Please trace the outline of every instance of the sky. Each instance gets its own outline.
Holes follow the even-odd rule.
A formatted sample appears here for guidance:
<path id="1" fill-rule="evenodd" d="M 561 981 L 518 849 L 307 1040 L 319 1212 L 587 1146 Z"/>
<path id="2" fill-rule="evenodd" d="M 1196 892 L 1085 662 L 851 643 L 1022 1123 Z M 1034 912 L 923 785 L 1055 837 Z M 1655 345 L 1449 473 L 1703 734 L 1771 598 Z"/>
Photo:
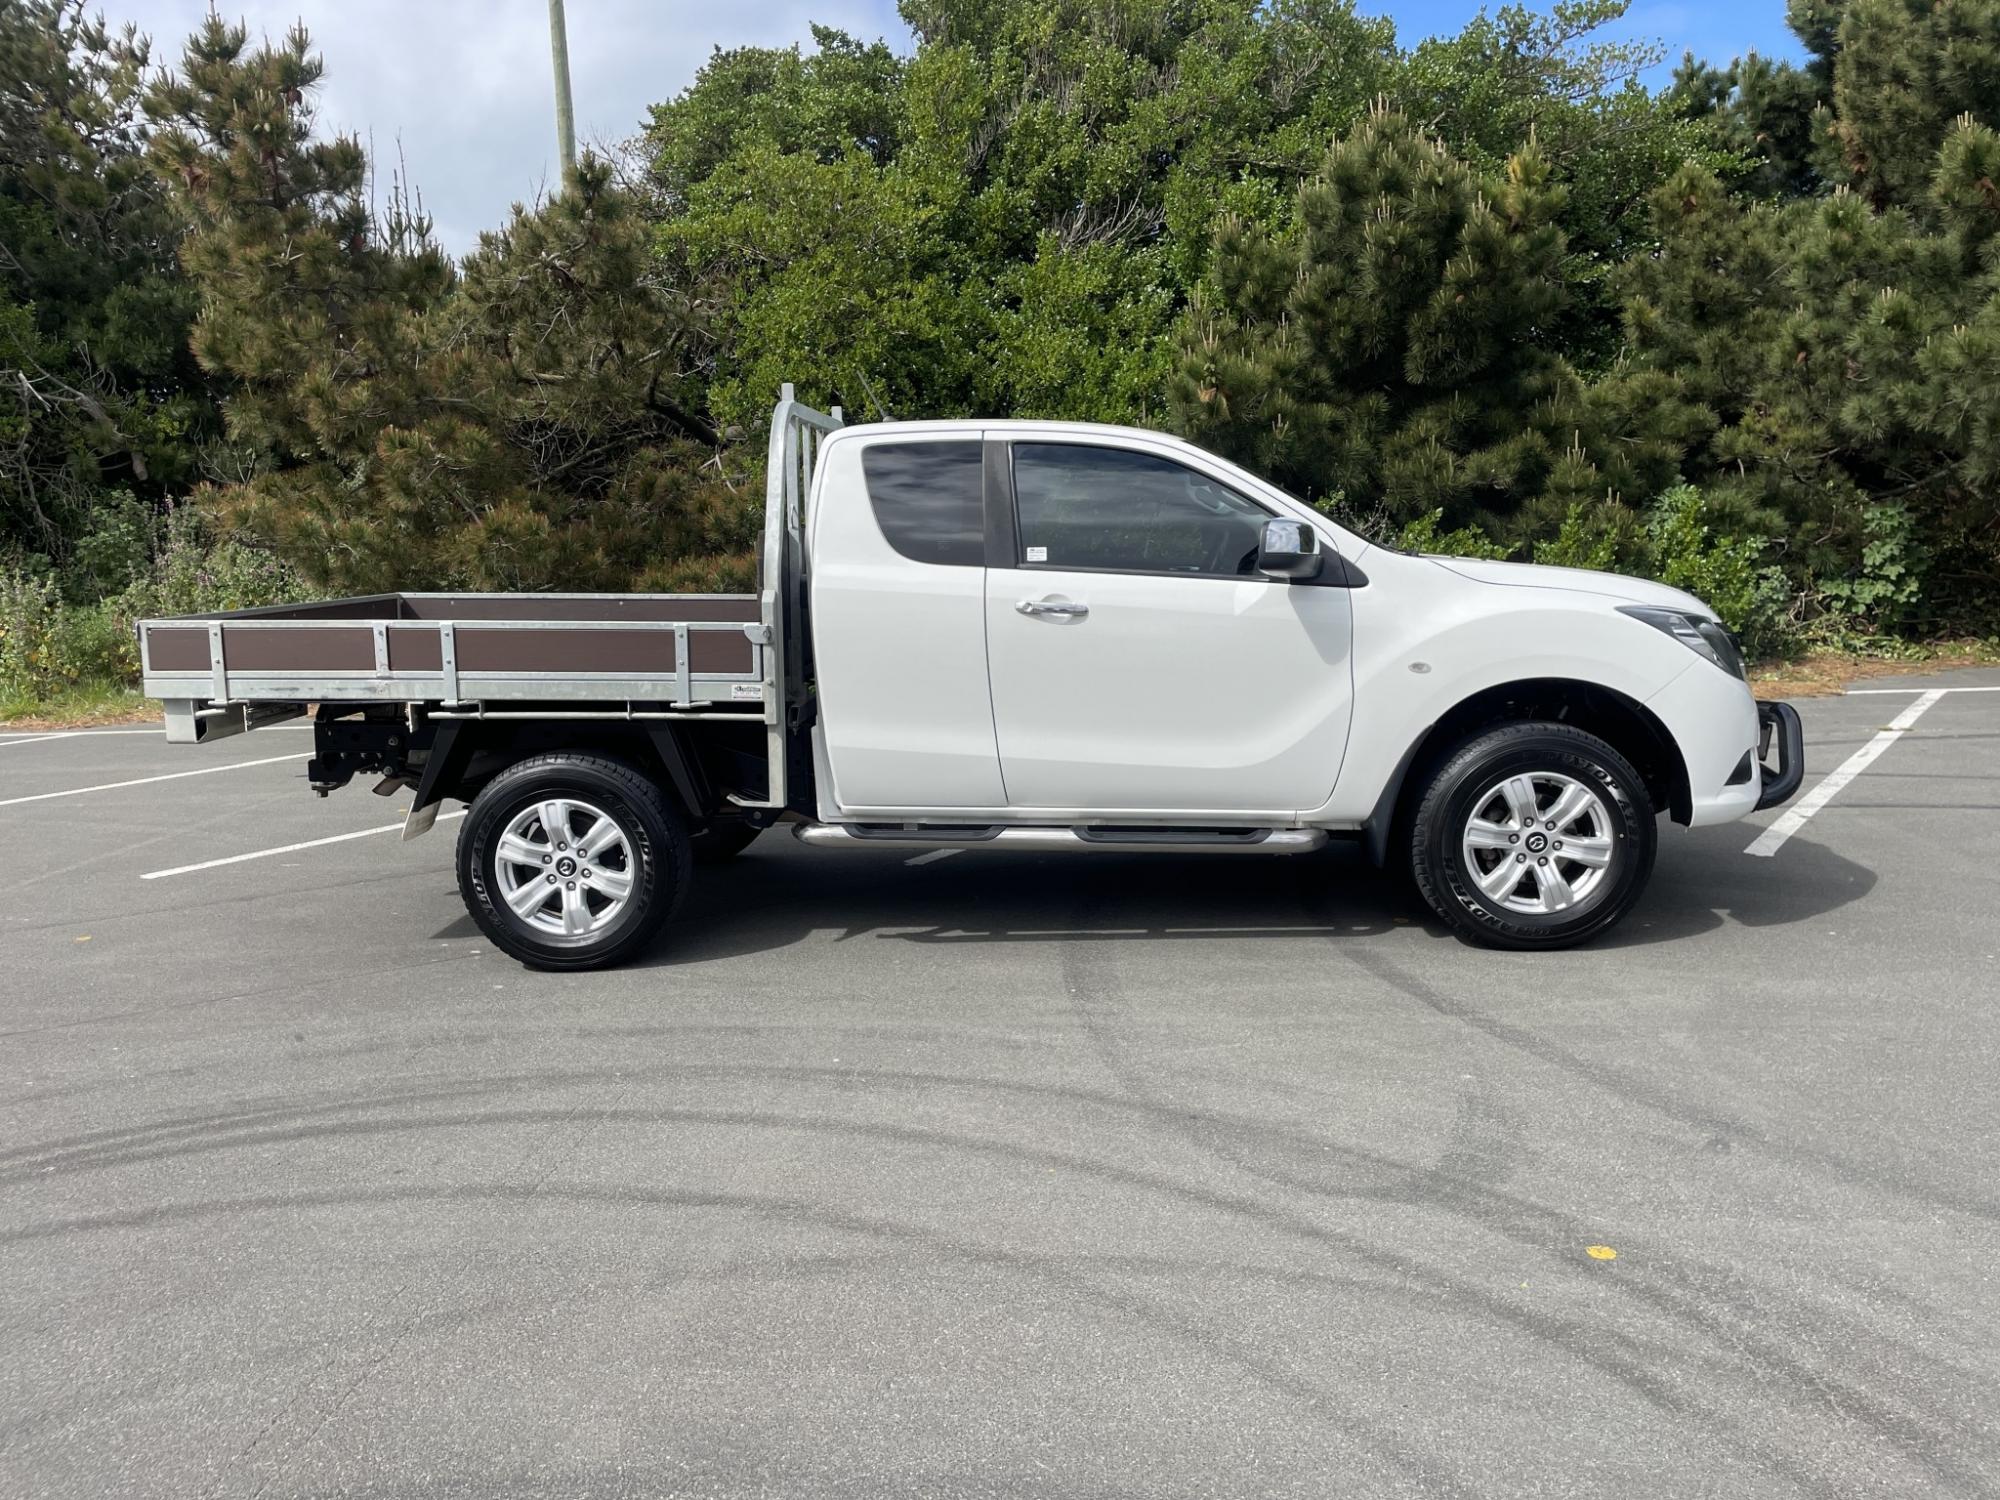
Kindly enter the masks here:
<path id="1" fill-rule="evenodd" d="M 382 169 L 401 157 L 446 250 L 458 255 L 475 246 L 480 229 L 502 225 L 512 204 L 537 200 L 556 177 L 547 0 L 218 0 L 221 11 L 276 39 L 303 17 L 327 66 L 318 115 L 323 130 L 358 133 Z M 650 106 L 683 88 L 715 47 L 807 43 L 813 20 L 906 50 L 912 43 L 890 0 L 567 0 L 567 33 L 579 140 L 618 142 L 637 134 Z M 1789 57 L 1798 51 L 1783 23 L 1783 0 L 1636 0 L 1619 34 L 1660 41 L 1674 61 L 1687 49 L 1718 62 L 1748 50 Z M 169 61 L 207 13 L 209 0 L 103 0 L 107 21 L 135 23 L 153 38 L 156 60 Z M 1406 46 L 1423 36 L 1454 31 L 1481 8 L 1477 0 L 1359 0 L 1363 12 L 1391 14 Z"/>

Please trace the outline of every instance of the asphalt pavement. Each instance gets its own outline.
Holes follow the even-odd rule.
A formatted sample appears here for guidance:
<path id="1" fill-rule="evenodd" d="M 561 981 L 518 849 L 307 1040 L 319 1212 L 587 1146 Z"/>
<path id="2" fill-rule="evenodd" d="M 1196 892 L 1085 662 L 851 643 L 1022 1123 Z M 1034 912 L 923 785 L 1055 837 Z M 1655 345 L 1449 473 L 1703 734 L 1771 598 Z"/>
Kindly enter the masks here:
<path id="1" fill-rule="evenodd" d="M 1616 934 L 1580 952 L 1514 956 L 1467 948 L 1411 907 L 1350 848 L 1294 859 L 807 851 L 778 831 L 699 882 L 680 922 L 644 963 L 602 975 L 532 975 L 479 939 L 452 888 L 452 823 L 404 845 L 395 801 L 304 790 L 309 732 L 283 727 L 197 748 L 130 731 L 0 739 L 0 1495 L 27 1497 L 1164 1497 L 1997 1495 L 2000 1479 L 2000 671 L 1861 683 L 1867 694 L 1805 701 L 1809 792 L 1933 689 L 1949 688 L 1768 857 L 1744 852 L 1774 818 L 1690 832 L 1667 825 L 1649 898 Z"/>

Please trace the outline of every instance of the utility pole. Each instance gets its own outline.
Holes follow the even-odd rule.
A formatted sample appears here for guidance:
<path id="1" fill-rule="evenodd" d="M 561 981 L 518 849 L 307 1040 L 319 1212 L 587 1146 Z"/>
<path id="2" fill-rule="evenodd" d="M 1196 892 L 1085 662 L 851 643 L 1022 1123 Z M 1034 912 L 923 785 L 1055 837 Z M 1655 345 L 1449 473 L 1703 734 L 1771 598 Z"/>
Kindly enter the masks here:
<path id="1" fill-rule="evenodd" d="M 558 143 L 562 166 L 563 184 L 566 189 L 575 176 L 576 156 L 573 113 L 563 0 L 549 0 L 551 43 L 554 77 Z"/>

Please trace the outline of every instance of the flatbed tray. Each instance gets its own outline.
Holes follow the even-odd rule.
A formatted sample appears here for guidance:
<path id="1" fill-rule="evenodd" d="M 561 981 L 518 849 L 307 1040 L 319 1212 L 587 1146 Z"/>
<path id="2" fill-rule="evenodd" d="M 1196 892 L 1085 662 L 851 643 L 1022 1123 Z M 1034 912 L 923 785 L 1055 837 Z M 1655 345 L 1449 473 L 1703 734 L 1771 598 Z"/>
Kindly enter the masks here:
<path id="1" fill-rule="evenodd" d="M 765 702 L 767 634 L 756 595 L 399 593 L 139 622 L 144 692 L 155 698 L 192 703 L 523 700 L 563 702 L 610 700 L 657 702 L 683 708 L 728 701 L 746 706 Z"/>

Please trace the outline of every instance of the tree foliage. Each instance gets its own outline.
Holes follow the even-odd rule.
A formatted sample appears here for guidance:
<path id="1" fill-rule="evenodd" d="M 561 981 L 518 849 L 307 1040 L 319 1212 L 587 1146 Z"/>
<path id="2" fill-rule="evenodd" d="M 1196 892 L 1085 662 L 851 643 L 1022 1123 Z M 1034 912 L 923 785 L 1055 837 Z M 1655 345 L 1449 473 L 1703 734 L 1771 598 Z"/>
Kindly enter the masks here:
<path id="1" fill-rule="evenodd" d="M 406 184 L 380 195 L 359 144 L 311 129 L 320 66 L 302 30 L 269 46 L 212 17 L 149 88 L 144 42 L 86 19 L 77 0 L 0 0 L 0 551 L 75 594 L 118 592 L 160 547 L 157 511 L 191 492 L 219 532 L 329 588 L 718 586 L 748 578 L 767 405 L 781 381 L 852 416 L 1053 416 L 1173 426 L 1412 545 L 1633 568 L 1697 583 L 1753 635 L 1994 628 L 2000 605 L 2000 0 L 1791 0 L 1803 61 L 1685 62 L 1666 90 L 1643 86 L 1654 49 L 1604 40 L 1624 0 L 1503 7 L 1411 48 L 1343 0 L 902 0 L 911 50 L 815 27 L 809 47 L 718 49 L 688 88 L 651 110 L 630 179 L 591 161 L 555 199 L 517 211 L 457 265 L 438 250 Z"/>
<path id="2" fill-rule="evenodd" d="M 1486 178 L 1400 116 L 1382 109 L 1336 143 L 1281 233 L 1233 220 L 1218 235 L 1213 271 L 1193 302 L 1174 413 L 1186 434 L 1309 496 L 1337 494 L 1405 521 L 1436 511 L 1454 525 L 1507 513 L 1551 482 L 1580 415 L 1581 384 L 1543 337 L 1565 309 L 1564 239 L 1556 223 L 1563 197 L 1532 148 L 1513 157 L 1503 178 Z"/>
<path id="3" fill-rule="evenodd" d="M 1535 133 L 1570 236 L 1567 311 L 1540 336 L 1602 362 L 1616 332 L 1604 279 L 1651 187 L 1696 149 L 1704 129 L 1631 81 L 1650 53 L 1592 41 L 1621 0 L 1570 0 L 1550 19 L 1512 8 L 1450 40 L 1401 51 L 1387 22 L 1360 17 L 1346 0 L 1135 0 L 909 0 L 902 10 L 918 45 L 902 65 L 837 33 L 816 32 L 820 51 L 720 51 L 684 95 L 656 110 L 646 143 L 660 195 L 662 259 L 716 304 L 713 401 L 724 427 L 752 425 L 779 378 L 859 414 L 978 413 L 1162 421 L 1176 363 L 1176 324 L 1208 266 L 1224 219 L 1282 232 L 1295 207 L 1297 185 L 1381 93 L 1403 101 L 1493 175 Z"/>
<path id="4" fill-rule="evenodd" d="M 9 0 L 0 6 L 0 548 L 38 556 L 78 589 L 120 587 L 125 534 L 143 528 L 146 507 L 185 490 L 197 473 L 200 445 L 216 431 L 215 404 L 186 348 L 195 297 L 174 259 L 182 223 L 146 165 L 147 126 L 139 107 L 148 55 L 146 43 L 129 30 L 116 34 L 86 13 L 80 0 Z"/>
<path id="5" fill-rule="evenodd" d="M 1184 323 L 1176 415 L 1188 431 L 1308 491 L 1340 491 L 1349 504 L 1399 522 L 1434 514 L 1512 545 L 1576 552 L 1588 503 L 1622 564 L 1690 578 L 1728 557 L 1732 610 L 1840 635 L 1993 626 L 2000 587 L 2000 508 L 1994 488 L 2000 357 L 2000 140 L 1986 114 L 2000 102 L 2000 4 L 1852 1 L 1837 8 L 1797 3 L 1791 16 L 1811 54 L 1803 67 L 1743 59 L 1726 71 L 1685 65 L 1668 95 L 1717 134 L 1656 182 L 1618 228 L 1624 247 L 1598 283 L 1544 236 L 1608 221 L 1566 214 L 1529 190 L 1550 178 L 1537 133 L 1503 180 L 1483 174 L 1470 131 L 1418 140 L 1414 127 L 1378 120 L 1337 144 L 1286 235 L 1230 224 L 1219 234 L 1215 270 Z M 1605 307 L 1618 313 L 1612 358 L 1593 369 L 1591 341 L 1556 332 L 1580 308 L 1601 329 Z M 1512 225 L 1511 256 L 1473 252 L 1464 239 L 1481 218 Z M 1434 316 L 1467 379 L 1440 380 L 1422 319 Z M 1654 498 L 1680 481 L 1672 514 L 1694 523 L 1659 524 Z M 1657 519 L 1642 530 L 1620 518 L 1642 507 Z M 1772 608 L 1774 576 L 1788 579 L 1783 611 Z"/>
<path id="6" fill-rule="evenodd" d="M 1764 532 L 1814 605 L 1865 632 L 1989 624 L 2000 588 L 2000 503 L 1996 503 L 1996 404 L 2000 325 L 1994 252 L 2000 241 L 2000 135 L 1970 114 L 1940 121 L 1921 175 L 1906 143 L 1857 171 L 1850 150 L 1878 130 L 1869 111 L 1849 129 L 1838 85 L 1850 47 L 1842 45 L 1832 70 L 1837 97 L 1814 108 L 1820 137 L 1840 149 L 1822 154 L 1826 183 L 1841 168 L 1850 178 L 1825 192 L 1771 201 L 1740 195 L 1711 173 L 1689 168 L 1654 195 L 1651 215 L 1660 250 L 1623 268 L 1629 361 L 1610 381 L 1644 379 L 1700 419 L 1680 465 L 1745 532 Z M 1858 35 L 1852 10 L 1837 25 L 1838 38 Z M 1935 586 L 1919 601 L 1916 581 L 1928 571 Z"/>
<path id="7" fill-rule="evenodd" d="M 314 139 L 308 100 L 322 68 L 301 28 L 276 45 L 249 48 L 246 30 L 213 17 L 190 41 L 180 72 L 157 83 L 147 105 L 162 127 L 151 148 L 160 174 L 175 185 L 193 221 L 183 260 L 206 296 L 192 343 L 205 368 L 230 382 L 229 434 L 251 457 L 250 473 L 210 493 L 233 530 L 286 558 L 315 584 L 334 589 L 615 587 L 673 577 L 676 559 L 736 568 L 751 540 L 735 490 L 702 471 L 715 432 L 690 401 L 682 363 L 693 313 L 654 273 L 645 227 L 602 163 L 585 162 L 567 193 L 488 236 L 456 271 L 401 192 L 380 212 L 369 202 L 365 155 L 353 139 Z"/>

